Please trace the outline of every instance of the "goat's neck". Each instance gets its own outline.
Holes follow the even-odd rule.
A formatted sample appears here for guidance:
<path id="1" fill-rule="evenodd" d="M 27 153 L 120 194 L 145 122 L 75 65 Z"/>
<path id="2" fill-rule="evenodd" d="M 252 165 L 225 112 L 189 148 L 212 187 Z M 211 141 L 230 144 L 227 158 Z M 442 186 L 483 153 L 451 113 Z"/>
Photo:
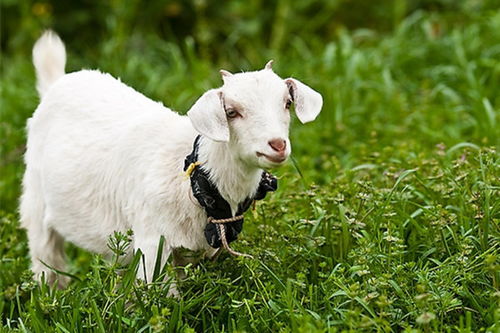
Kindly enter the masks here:
<path id="1" fill-rule="evenodd" d="M 234 214 L 236 212 L 238 204 L 247 198 L 255 195 L 261 178 L 262 169 L 246 164 L 233 153 L 229 143 L 221 143 L 202 137 L 199 146 L 199 161 L 203 163 L 203 168 L 209 172 L 211 181 L 216 185 L 221 195 L 230 205 Z"/>

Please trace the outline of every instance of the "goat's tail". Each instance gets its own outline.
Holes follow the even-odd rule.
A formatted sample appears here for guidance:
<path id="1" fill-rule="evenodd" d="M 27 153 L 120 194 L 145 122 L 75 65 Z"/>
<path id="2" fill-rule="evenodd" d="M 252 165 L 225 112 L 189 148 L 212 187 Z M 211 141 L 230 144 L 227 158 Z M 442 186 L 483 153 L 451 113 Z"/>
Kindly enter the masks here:
<path id="1" fill-rule="evenodd" d="M 43 34 L 36 42 L 33 49 L 33 61 L 37 77 L 37 90 L 42 98 L 51 85 L 58 79 L 65 74 L 66 53 L 64 44 L 57 34 L 51 30 L 47 30 Z"/>

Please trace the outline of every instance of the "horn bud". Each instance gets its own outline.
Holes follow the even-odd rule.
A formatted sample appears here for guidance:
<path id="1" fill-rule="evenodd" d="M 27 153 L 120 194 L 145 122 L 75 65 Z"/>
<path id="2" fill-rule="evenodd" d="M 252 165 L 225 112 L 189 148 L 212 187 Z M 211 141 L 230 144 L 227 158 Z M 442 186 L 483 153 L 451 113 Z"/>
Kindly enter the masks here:
<path id="1" fill-rule="evenodd" d="M 224 79 L 224 77 L 231 77 L 233 74 L 226 70 L 222 69 L 221 68 L 220 73 Z"/>

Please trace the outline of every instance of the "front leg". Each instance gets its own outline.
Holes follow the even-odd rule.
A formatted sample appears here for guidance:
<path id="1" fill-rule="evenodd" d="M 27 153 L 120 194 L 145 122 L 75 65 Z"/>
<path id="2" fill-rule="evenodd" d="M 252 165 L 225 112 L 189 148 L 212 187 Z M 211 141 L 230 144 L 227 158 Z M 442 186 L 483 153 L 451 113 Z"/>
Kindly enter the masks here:
<path id="1" fill-rule="evenodd" d="M 147 283 L 153 282 L 153 280 L 156 263 L 159 258 L 157 258 L 160 242 L 160 237 L 158 233 L 153 235 L 147 234 L 136 234 L 134 240 L 134 251 L 141 250 L 142 256 L 137 273 L 137 278 L 143 280 Z M 160 269 L 164 267 L 172 251 L 171 246 L 165 241 L 161 252 Z M 179 296 L 175 282 L 171 282 L 168 296 L 177 297 Z M 165 276 L 164 281 L 168 280 L 169 276 Z"/>

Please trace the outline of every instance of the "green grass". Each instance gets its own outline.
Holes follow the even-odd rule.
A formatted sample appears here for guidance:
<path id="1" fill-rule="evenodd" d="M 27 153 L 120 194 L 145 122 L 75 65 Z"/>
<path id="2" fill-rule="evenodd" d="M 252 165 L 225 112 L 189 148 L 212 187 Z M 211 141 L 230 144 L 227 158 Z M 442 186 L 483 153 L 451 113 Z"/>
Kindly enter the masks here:
<path id="1" fill-rule="evenodd" d="M 221 58 L 213 62 L 199 57 L 191 38 L 177 45 L 153 37 L 133 34 L 118 45 L 116 40 L 109 40 L 80 56 L 69 50 L 68 70 L 97 67 L 113 74 L 150 97 L 184 113 L 203 91 L 220 84 L 219 66 L 233 71 L 260 69 L 271 56 L 275 59 L 275 71 L 284 77 L 294 76 L 322 92 L 326 104 L 317 122 L 303 126 L 294 120 L 291 133 L 295 162 L 274 172 L 280 177 L 280 189 L 247 213 L 244 232 L 233 248 L 253 255 L 255 259 L 223 256 L 217 261 L 186 267 L 187 279 L 179 283 L 182 300 L 167 299 L 168 282 L 145 286 L 133 280 L 137 263 L 124 267 L 68 245 L 69 273 L 76 277 L 66 291 L 37 285 L 32 281 L 25 233 L 19 226 L 16 204 L 19 195 L 25 122 L 37 105 L 33 71 L 28 54 L 5 56 L 0 81 L 1 100 L 0 189 L 1 210 L 0 239 L 0 321 L 5 331 L 56 332 L 194 332 L 226 331 L 297 332 L 353 331 L 496 332 L 500 329 L 500 203 L 499 122 L 500 94 L 500 13 L 484 13 L 465 24 L 450 24 L 440 16 L 416 12 L 386 36 L 369 30 L 340 31 L 333 41 L 291 36 L 281 51 L 264 50 L 238 62 Z M 115 247 L 123 246 L 126 236 L 115 238 Z"/>

